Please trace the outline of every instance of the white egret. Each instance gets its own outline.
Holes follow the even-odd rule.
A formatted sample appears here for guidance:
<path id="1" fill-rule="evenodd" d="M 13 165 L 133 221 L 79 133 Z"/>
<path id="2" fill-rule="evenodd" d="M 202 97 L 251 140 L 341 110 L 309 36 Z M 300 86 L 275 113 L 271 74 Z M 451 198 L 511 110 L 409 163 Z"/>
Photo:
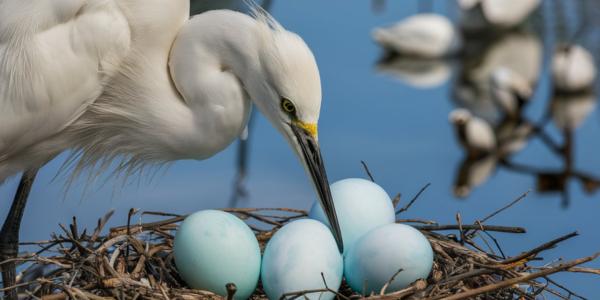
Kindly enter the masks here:
<path id="1" fill-rule="evenodd" d="M 429 13 L 424 13 L 411 16 L 387 28 L 377 28 L 373 30 L 372 36 L 375 41 L 385 48 L 403 55 L 427 58 L 439 58 L 449 56 L 456 53 L 460 50 L 462 43 L 462 39 L 459 33 L 448 18 L 441 15 Z"/>
<path id="2" fill-rule="evenodd" d="M 118 169 L 131 173 L 149 164 L 159 164 L 180 159 L 206 159 L 227 147 L 243 131 L 253 103 L 262 112 L 287 140 L 312 178 L 312 182 L 333 229 L 340 251 L 343 245 L 317 138 L 317 126 L 321 103 L 321 86 L 318 68 L 311 51 L 299 36 L 285 29 L 262 9 L 253 6 L 253 16 L 226 10 L 209 11 L 189 19 L 189 0 L 86 0 L 35 1 L 1 0 L 0 9 L 0 164 L 30 147 L 61 134 L 69 135 L 74 148 L 79 154 L 77 171 L 87 167 L 105 168 L 114 159 L 122 159 Z M 29 166 L 22 179 L 19 191 L 0 235 L 0 259 L 16 255 L 19 226 L 27 195 L 37 166 Z M 14 282 L 14 263 L 12 268 L 3 266 L 3 282 L 7 286 Z M 10 299 L 17 295 L 9 292 Z"/>
<path id="3" fill-rule="evenodd" d="M 517 118 L 520 114 L 522 109 L 531 98 L 533 93 L 533 90 L 530 82 L 518 73 L 506 67 L 500 67 L 491 73 L 491 88 L 492 98 L 501 109 L 510 117 Z"/>
<path id="4" fill-rule="evenodd" d="M 467 152 L 467 157 L 480 157 L 493 152 L 496 148 L 496 138 L 492 128 L 486 121 L 473 115 L 467 109 L 455 109 L 450 113 L 449 118 L 450 122 L 454 125 L 456 134 L 460 143 Z"/>
<path id="5" fill-rule="evenodd" d="M 463 14 L 463 27 L 468 30 L 480 30 L 490 26 L 505 29 L 519 25 L 540 5 L 540 0 L 459 0 L 458 2 Z"/>
<path id="6" fill-rule="evenodd" d="M 581 46 L 577 45 L 564 45 L 557 48 L 553 57 L 552 64 L 552 71 L 554 86 L 556 90 L 564 92 L 577 92 L 591 87 L 596 77 L 596 69 L 594 59 L 590 52 Z"/>

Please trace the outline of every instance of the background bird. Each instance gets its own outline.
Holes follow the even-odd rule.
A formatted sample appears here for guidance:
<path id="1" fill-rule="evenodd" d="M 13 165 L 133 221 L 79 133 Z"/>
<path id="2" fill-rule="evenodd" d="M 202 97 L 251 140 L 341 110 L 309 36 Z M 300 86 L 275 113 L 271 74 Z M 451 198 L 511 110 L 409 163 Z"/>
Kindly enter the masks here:
<path id="1" fill-rule="evenodd" d="M 407 18 L 387 28 L 375 28 L 372 33 L 373 39 L 383 47 L 398 54 L 426 58 L 439 58 L 449 56 L 455 54 L 460 50 L 462 43 L 462 38 L 449 19 L 445 16 L 431 13 L 422 13 Z"/>
<path id="2" fill-rule="evenodd" d="M 471 114 L 467 109 L 455 109 L 450 113 L 449 120 L 454 126 L 456 134 L 460 143 L 467 152 L 467 156 L 475 158 L 487 155 L 495 151 L 497 142 L 492 127 L 484 120 Z"/>
<path id="3" fill-rule="evenodd" d="M 574 44 L 558 46 L 555 52 L 552 61 L 552 76 L 555 89 L 562 92 L 575 92 L 584 90 L 592 87 L 597 73 L 593 56 L 584 47 Z"/>
<path id="4" fill-rule="evenodd" d="M 492 72 L 490 90 L 494 101 L 508 117 L 517 118 L 520 114 L 525 104 L 529 102 L 533 94 L 533 89 L 531 83 L 517 72 L 505 67 L 500 67 Z"/>
<path id="5" fill-rule="evenodd" d="M 469 31 L 479 31 L 488 28 L 503 30 L 513 28 L 523 23 L 526 19 L 540 4 L 540 0 L 459 0 L 458 3 L 461 9 L 463 15 L 462 20 L 462 27 Z"/>
<path id="6" fill-rule="evenodd" d="M 453 100 L 456 106 L 468 109 L 473 114 L 484 119 L 491 124 L 498 124 L 504 117 L 504 112 L 493 98 L 492 91 L 492 75 L 497 69 L 506 68 L 533 86 L 538 82 L 542 69 L 543 48 L 540 39 L 533 34 L 521 32 L 512 32 L 495 39 L 491 40 L 481 48 L 468 42 L 464 46 L 465 54 L 461 56 L 461 66 L 453 91 Z"/>
<path id="7" fill-rule="evenodd" d="M 158 165 L 181 159 L 206 159 L 224 149 L 240 135 L 245 126 L 253 103 L 282 134 L 298 156 L 310 176 L 329 219 L 340 250 L 343 246 L 318 141 L 317 125 L 321 102 L 321 88 L 318 68 L 312 53 L 300 37 L 288 31 L 259 7 L 253 7 L 253 16 L 226 10 L 210 11 L 189 19 L 189 0 L 129 0 L 115 1 L 91 0 L 31 1 L 5 0 L 0 2 L 0 88 L 0 166 L 27 149 L 47 149 L 47 160 L 41 153 L 36 165 L 28 165 L 0 236 L 1 260 L 16 254 L 19 226 L 26 199 L 38 167 L 68 146 L 76 152 L 74 174 L 90 168 L 95 175 L 117 161 L 116 171 L 131 175 L 149 165 Z M 14 280 L 14 264 L 3 269 L 4 283 L 9 286 Z"/>

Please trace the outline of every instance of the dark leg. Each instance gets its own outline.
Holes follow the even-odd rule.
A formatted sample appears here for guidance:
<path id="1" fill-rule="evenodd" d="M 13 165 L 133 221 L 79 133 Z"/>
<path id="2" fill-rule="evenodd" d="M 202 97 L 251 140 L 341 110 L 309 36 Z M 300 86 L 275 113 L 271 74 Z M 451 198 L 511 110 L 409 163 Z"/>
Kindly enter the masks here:
<path id="1" fill-rule="evenodd" d="M 229 203 L 229 207 L 235 207 L 238 203 L 240 199 L 247 197 L 247 192 L 245 186 L 245 182 L 247 174 L 248 167 L 249 145 L 249 140 L 253 130 L 253 125 L 255 117 L 256 118 L 254 109 L 251 114 L 247 125 L 243 133 L 240 137 L 238 150 L 237 165 L 237 172 L 233 188 L 233 193 Z"/>
<path id="2" fill-rule="evenodd" d="M 21 221 L 25 208 L 28 196 L 37 173 L 38 169 L 27 170 L 23 173 L 14 198 L 12 205 L 0 232 L 0 263 L 6 260 L 14 258 L 18 255 L 19 236 L 19 232 Z M 16 279 L 16 262 L 10 262 L 0 265 L 0 270 L 2 270 L 2 277 L 3 287 L 9 287 L 15 285 Z M 5 298 L 10 300 L 17 299 L 17 293 L 16 288 L 5 292 Z"/>

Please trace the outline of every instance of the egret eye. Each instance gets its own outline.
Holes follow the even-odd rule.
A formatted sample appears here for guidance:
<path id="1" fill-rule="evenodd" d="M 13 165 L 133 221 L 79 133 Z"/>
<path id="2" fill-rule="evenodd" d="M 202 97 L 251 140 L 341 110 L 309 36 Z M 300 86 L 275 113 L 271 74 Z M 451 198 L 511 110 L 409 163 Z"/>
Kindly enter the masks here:
<path id="1" fill-rule="evenodd" d="M 295 106 L 289 99 L 283 98 L 282 99 L 281 104 L 283 111 L 284 111 L 289 114 L 295 114 L 296 110 Z"/>

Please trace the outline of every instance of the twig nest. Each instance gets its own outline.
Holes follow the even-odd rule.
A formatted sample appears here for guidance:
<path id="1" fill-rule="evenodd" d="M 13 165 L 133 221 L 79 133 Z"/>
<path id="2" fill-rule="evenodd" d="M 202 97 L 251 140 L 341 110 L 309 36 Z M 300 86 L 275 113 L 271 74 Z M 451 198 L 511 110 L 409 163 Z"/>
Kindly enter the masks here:
<path id="1" fill-rule="evenodd" d="M 181 276 L 191 288 L 210 291 L 223 296 L 227 295 L 227 284 L 234 283 L 237 288 L 235 299 L 247 299 L 255 290 L 259 279 L 261 260 L 259 244 L 253 232 L 244 222 L 234 215 L 225 212 L 214 210 L 205 210 L 193 214 L 187 217 L 178 229 L 174 242 L 174 257 L 177 268 Z"/>
<path id="2" fill-rule="evenodd" d="M 442 15 L 427 13 L 411 16 L 387 28 L 377 28 L 373 30 L 372 35 L 373 39 L 382 46 L 387 49 L 400 54 L 405 55 L 426 58 L 439 58 L 449 56 L 458 52 L 462 46 L 462 38 L 449 19 Z"/>
<path id="3" fill-rule="evenodd" d="M 395 219 L 395 212 L 391 199 L 384 189 L 375 183 L 361 178 L 350 178 L 335 182 L 331 186 L 331 191 L 345 247 L 345 252 L 363 235 L 375 228 L 384 225 L 394 223 Z M 319 203 L 315 201 L 309 213 L 309 217 L 330 226 L 326 216 Z"/>
<path id="4" fill-rule="evenodd" d="M 555 89 L 562 92 L 577 92 L 591 87 L 596 76 L 596 69 L 593 57 L 586 49 L 578 45 L 565 45 L 556 50 L 552 63 L 552 71 Z"/>
<path id="5" fill-rule="evenodd" d="M 385 286 L 385 292 L 389 293 L 403 289 L 418 279 L 426 279 L 431 271 L 433 263 L 433 252 L 430 244 L 426 237 L 413 227 L 402 224 L 389 224 L 373 230 L 362 237 L 349 250 L 345 258 L 344 271 L 347 282 L 354 291 L 368 295 L 372 293 L 380 293 Z"/>
<path id="6" fill-rule="evenodd" d="M 308 219 L 304 219 L 289 223 L 276 232 L 267 245 L 264 252 L 261 273 L 261 278 L 264 290 L 270 300 L 280 299 L 282 295 L 304 291 L 319 290 L 319 291 L 297 294 L 303 295 L 310 299 L 319 299 L 324 300 L 333 299 L 336 294 L 323 290 L 327 288 L 337 292 L 341 284 L 343 273 L 343 260 L 333 236 L 328 227 L 317 221 Z"/>

